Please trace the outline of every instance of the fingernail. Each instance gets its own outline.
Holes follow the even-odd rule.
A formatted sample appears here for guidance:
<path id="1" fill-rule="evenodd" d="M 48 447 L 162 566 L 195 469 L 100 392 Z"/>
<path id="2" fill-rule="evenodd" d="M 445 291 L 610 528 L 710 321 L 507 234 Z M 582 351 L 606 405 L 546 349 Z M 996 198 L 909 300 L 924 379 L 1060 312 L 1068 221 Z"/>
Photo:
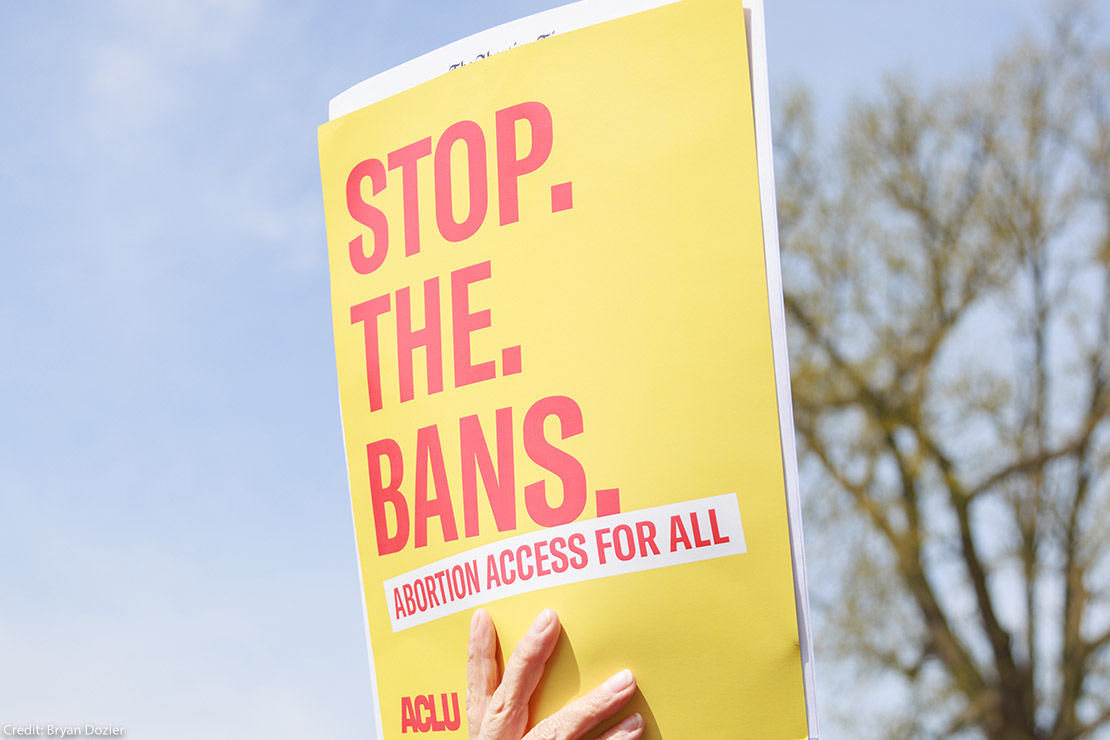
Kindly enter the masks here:
<path id="1" fill-rule="evenodd" d="M 543 631 L 551 624 L 553 617 L 553 613 L 551 609 L 544 609 L 536 618 L 531 627 L 530 632 L 537 634 Z"/>
<path id="2" fill-rule="evenodd" d="M 640 728 L 643 724 L 643 717 L 638 713 L 634 713 L 620 722 L 615 729 L 620 731 L 631 732 Z"/>
<path id="3" fill-rule="evenodd" d="M 604 687 L 611 692 L 617 693 L 626 689 L 632 685 L 634 680 L 631 670 L 625 669 L 611 676 L 605 683 Z"/>
<path id="4" fill-rule="evenodd" d="M 473 630 L 477 624 L 479 620 L 479 615 L 482 610 L 478 609 L 474 611 L 472 617 L 471 626 L 471 630 Z"/>

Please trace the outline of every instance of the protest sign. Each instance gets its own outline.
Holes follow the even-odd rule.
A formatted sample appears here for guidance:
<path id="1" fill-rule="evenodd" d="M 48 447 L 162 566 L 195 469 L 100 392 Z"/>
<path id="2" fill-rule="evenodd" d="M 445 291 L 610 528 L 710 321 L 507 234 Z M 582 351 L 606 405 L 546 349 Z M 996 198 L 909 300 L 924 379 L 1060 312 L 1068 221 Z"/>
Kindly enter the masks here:
<path id="1" fill-rule="evenodd" d="M 332 101 L 332 119 L 319 132 L 339 389 L 380 737 L 465 737 L 465 650 L 471 611 L 480 604 L 493 615 L 506 657 L 541 608 L 556 609 L 564 630 L 531 709 L 538 720 L 626 666 L 640 687 L 629 709 L 645 715 L 645 738 L 816 738 L 809 639 L 774 220 L 761 5 L 730 0 L 589 0 L 482 33 L 362 83 Z"/>

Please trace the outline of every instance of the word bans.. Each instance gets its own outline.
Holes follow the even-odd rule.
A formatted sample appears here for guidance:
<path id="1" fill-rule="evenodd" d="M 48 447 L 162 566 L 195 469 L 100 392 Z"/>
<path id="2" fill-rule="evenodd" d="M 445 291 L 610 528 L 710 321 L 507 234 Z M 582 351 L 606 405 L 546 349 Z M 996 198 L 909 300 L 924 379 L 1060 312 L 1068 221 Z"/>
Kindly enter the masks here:
<path id="1" fill-rule="evenodd" d="M 456 501 L 460 491 L 449 483 L 441 432 L 437 424 L 417 429 L 414 450 L 408 466 L 400 444 L 390 437 L 367 444 L 368 473 L 378 555 L 400 552 L 410 543 L 416 548 L 427 547 L 429 524 L 435 518 L 443 543 L 459 539 Z M 526 458 L 560 480 L 562 491 L 550 493 L 543 479 L 524 485 L 524 507 L 531 521 L 542 527 L 554 527 L 575 521 L 585 509 L 588 493 L 585 469 L 575 457 L 551 443 L 545 435 L 545 422 L 552 416 L 557 420 L 562 441 L 583 433 L 583 415 L 578 403 L 566 396 L 548 396 L 533 403 L 526 412 L 520 429 Z M 480 476 L 497 531 L 505 532 L 517 529 L 517 467 L 513 408 L 503 408 L 495 411 L 494 456 L 477 414 L 459 419 L 458 436 L 462 507 L 463 533 L 468 539 L 480 535 L 478 481 Z"/>
<path id="2" fill-rule="evenodd" d="M 450 125 L 439 137 L 433 148 L 431 135 L 390 152 L 385 159 L 367 158 L 351 168 L 345 184 L 348 215 L 371 231 L 373 245 L 368 249 L 361 233 L 348 242 L 351 267 L 359 274 L 370 274 L 382 265 L 387 256 L 390 240 L 390 223 L 387 214 L 363 197 L 363 182 L 369 179 L 373 196 L 380 194 L 389 184 L 388 172 L 399 170 L 402 193 L 402 215 L 405 255 L 412 256 L 421 251 L 420 211 L 420 161 L 432 156 L 434 211 L 438 232 L 447 242 L 461 242 L 473 236 L 484 223 L 489 204 L 489 175 L 487 169 L 487 139 L 482 127 L 476 121 L 464 120 Z M 518 181 L 522 176 L 536 171 L 549 157 L 553 144 L 553 124 L 550 110 L 542 103 L 529 101 L 499 110 L 494 115 L 494 134 L 499 222 L 502 226 L 519 221 Z M 457 219 L 454 179 L 461 176 L 455 171 L 452 152 L 459 145 L 466 149 L 466 214 Z M 552 212 L 571 208 L 570 182 L 552 186 Z M 518 128 L 527 127 L 529 144 L 525 152 L 518 146 Z"/>

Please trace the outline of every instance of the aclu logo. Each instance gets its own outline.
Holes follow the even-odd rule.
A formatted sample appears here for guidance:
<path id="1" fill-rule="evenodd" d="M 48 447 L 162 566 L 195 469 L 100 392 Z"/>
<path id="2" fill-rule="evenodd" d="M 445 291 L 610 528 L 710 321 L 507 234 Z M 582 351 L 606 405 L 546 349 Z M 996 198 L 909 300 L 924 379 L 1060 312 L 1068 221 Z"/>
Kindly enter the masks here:
<path id="1" fill-rule="evenodd" d="M 401 733 L 415 732 L 422 733 L 459 730 L 461 723 L 459 699 L 456 692 L 439 694 L 438 706 L 435 694 L 419 695 L 412 697 L 401 697 Z"/>

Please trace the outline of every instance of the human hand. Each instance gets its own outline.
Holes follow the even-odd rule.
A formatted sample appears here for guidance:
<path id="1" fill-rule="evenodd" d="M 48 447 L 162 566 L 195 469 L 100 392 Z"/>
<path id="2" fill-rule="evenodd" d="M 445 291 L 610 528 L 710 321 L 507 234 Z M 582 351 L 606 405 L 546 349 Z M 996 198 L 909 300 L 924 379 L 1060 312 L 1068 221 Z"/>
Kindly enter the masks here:
<path id="1" fill-rule="evenodd" d="M 620 671 L 603 684 L 538 723 L 525 735 L 529 723 L 528 710 L 530 699 L 541 678 L 544 666 L 554 649 L 560 633 L 558 618 L 552 610 L 546 609 L 541 612 L 526 635 L 520 640 L 506 664 L 504 674 L 499 683 L 496 656 L 496 631 L 488 612 L 478 608 L 472 619 L 468 646 L 466 707 L 470 739 L 476 740 L 577 740 L 626 704 L 635 692 L 635 679 L 629 670 Z M 596 740 L 636 740 L 642 734 L 644 723 L 640 714 L 633 714 L 599 736 Z"/>

